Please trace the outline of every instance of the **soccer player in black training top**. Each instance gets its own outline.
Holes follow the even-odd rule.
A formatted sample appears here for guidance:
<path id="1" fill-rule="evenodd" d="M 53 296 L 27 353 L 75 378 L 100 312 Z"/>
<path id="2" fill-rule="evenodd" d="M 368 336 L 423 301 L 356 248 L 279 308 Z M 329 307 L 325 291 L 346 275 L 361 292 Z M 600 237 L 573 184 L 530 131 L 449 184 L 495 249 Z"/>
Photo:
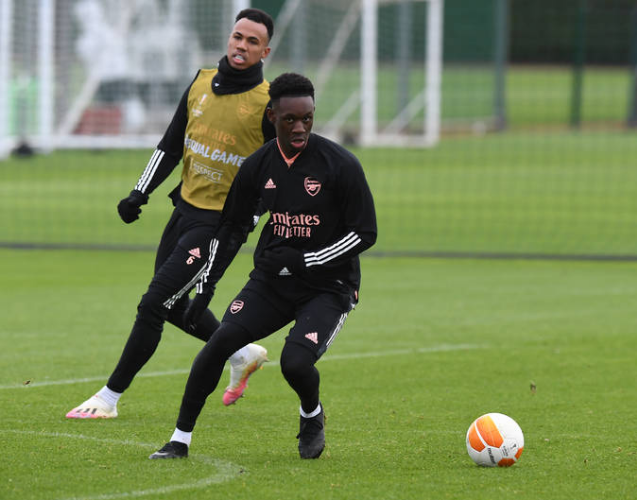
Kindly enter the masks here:
<path id="1" fill-rule="evenodd" d="M 227 357 L 241 347 L 265 337 L 294 322 L 281 353 L 280 364 L 284 377 L 300 398 L 300 428 L 298 446 L 301 458 L 318 458 L 325 447 L 324 411 L 319 398 L 319 373 L 314 365 L 333 341 L 357 301 L 360 282 L 359 254 L 374 244 L 378 235 L 373 199 L 361 166 L 356 157 L 339 145 L 311 132 L 314 113 L 314 90 L 311 82 L 300 74 L 286 73 L 272 81 L 269 92 L 273 104 L 267 115 L 275 126 L 277 138 L 267 143 L 245 161 L 233 183 L 224 208 L 219 231 L 213 243 L 209 271 L 204 275 L 184 320 L 188 325 L 198 324 L 214 291 L 214 285 L 223 273 L 229 247 L 226 242 L 250 220 L 260 199 L 270 213 L 254 254 L 254 266 L 248 282 L 227 309 L 219 328 L 196 357 L 186 386 L 175 430 L 170 441 L 150 459 L 187 457 L 193 429 L 208 396 L 216 388 Z"/>
<path id="2" fill-rule="evenodd" d="M 266 113 L 269 83 L 264 80 L 262 60 L 270 53 L 269 42 L 273 34 L 273 20 L 267 13 L 256 9 L 245 9 L 238 14 L 227 44 L 227 54 L 219 61 L 218 70 L 200 70 L 183 95 L 173 118 L 133 191 L 118 204 L 118 211 L 125 224 L 137 219 L 150 194 L 165 180 L 183 157 L 183 167 L 180 184 L 171 194 L 175 209 L 164 231 L 156 254 L 155 274 L 138 307 L 137 317 L 118 364 L 106 384 L 98 393 L 67 413 L 66 418 L 117 418 L 117 404 L 121 395 L 153 354 L 160 341 L 165 320 L 184 330 L 183 317 L 189 302 L 188 293 L 199 280 L 209 256 L 210 242 L 216 232 L 222 209 L 233 179 L 246 157 L 276 135 Z M 243 393 L 249 376 L 266 360 L 265 348 L 250 343 L 230 356 L 231 371 L 230 384 L 223 396 L 224 405 L 234 403 Z M 220 324 L 211 312 L 205 310 L 195 328 L 187 332 L 206 342 Z M 255 222 L 251 218 L 242 227 L 243 233 L 234 238 L 244 238 Z M 239 241 L 227 241 L 223 244 L 241 245 Z"/>

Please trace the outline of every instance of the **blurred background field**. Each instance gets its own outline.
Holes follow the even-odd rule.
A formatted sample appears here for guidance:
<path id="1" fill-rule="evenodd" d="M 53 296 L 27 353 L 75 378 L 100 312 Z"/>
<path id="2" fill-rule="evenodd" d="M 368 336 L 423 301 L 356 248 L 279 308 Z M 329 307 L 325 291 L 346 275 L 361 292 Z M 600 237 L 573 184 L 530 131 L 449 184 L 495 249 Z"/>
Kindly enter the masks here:
<path id="1" fill-rule="evenodd" d="M 440 252 L 530 255 L 593 256 L 619 258 L 634 256 L 637 248 L 635 217 L 637 206 L 637 170 L 633 161 L 637 156 L 637 140 L 628 132 L 617 133 L 565 132 L 555 133 L 519 133 L 448 139 L 435 148 L 423 150 L 353 149 L 362 162 L 375 197 L 380 229 L 376 252 L 424 255 Z M 122 224 L 116 213 L 116 203 L 130 190 L 151 152 L 146 150 L 103 152 L 64 151 L 26 159 L 14 158 L 4 161 L 0 176 L 0 196 L 3 244 L 10 246 L 55 245 L 112 248 L 152 248 L 158 241 L 158 231 L 168 219 L 172 206 L 166 195 L 179 181 L 178 171 L 153 194 L 140 220 L 130 226 Z"/>
<path id="2" fill-rule="evenodd" d="M 637 192 L 635 160 L 637 149 L 637 11 L 633 1 L 570 0 L 566 1 L 462 0 L 336 2 L 255 0 L 250 5 L 268 10 L 278 19 L 272 54 L 266 62 L 265 73 L 270 80 L 283 71 L 301 71 L 311 76 L 317 88 L 316 130 L 344 143 L 361 158 L 378 204 L 380 234 L 376 252 L 416 255 L 462 254 L 612 258 L 634 258 L 637 254 L 635 223 Z M 179 181 L 180 166 L 152 196 L 141 220 L 132 227 L 123 226 L 115 215 L 116 202 L 131 190 L 173 113 L 180 94 L 199 67 L 214 67 L 224 48 L 233 13 L 248 2 L 217 0 L 214 7 L 204 2 L 92 0 L 57 1 L 54 9 L 37 9 L 34 0 L 11 3 L 14 24 L 0 61 L 0 107 L 6 106 L 0 125 L 0 191 L 0 245 L 11 247 L 47 246 L 152 249 L 172 207 L 165 196 Z M 45 50 L 46 26 L 54 30 L 49 34 L 52 50 Z"/>

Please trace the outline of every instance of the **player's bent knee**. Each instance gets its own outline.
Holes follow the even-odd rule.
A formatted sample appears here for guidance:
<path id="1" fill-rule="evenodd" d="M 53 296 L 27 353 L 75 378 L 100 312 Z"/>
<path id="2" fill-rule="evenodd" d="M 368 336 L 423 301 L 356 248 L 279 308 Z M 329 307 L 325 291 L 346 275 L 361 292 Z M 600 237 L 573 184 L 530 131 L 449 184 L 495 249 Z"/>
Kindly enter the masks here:
<path id="1" fill-rule="evenodd" d="M 167 318 L 169 311 L 165 306 L 163 302 L 162 297 L 157 294 L 147 292 L 142 298 L 137 308 L 138 313 L 138 317 L 150 322 L 158 322 L 163 323 Z"/>
<path id="2" fill-rule="evenodd" d="M 246 345 L 253 341 L 251 336 L 247 330 L 240 326 L 232 323 L 222 322 L 212 335 L 208 341 L 206 347 L 215 350 L 224 355 L 227 360 L 230 356 L 235 352 Z"/>
<path id="3" fill-rule="evenodd" d="M 307 348 L 299 344 L 292 342 L 287 342 L 281 354 L 280 367 L 281 365 L 281 371 L 286 378 L 297 376 L 301 376 L 306 373 L 315 364 L 316 360 L 315 354 Z"/>

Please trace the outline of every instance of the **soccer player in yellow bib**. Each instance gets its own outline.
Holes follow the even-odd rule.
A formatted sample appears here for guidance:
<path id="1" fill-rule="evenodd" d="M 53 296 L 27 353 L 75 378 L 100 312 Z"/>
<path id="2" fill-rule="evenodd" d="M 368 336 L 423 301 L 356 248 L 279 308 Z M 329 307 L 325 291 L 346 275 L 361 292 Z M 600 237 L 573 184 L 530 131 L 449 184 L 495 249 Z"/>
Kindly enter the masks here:
<path id="1" fill-rule="evenodd" d="M 222 209 L 231 184 L 245 158 L 275 136 L 274 128 L 267 117 L 269 83 L 263 77 L 263 61 L 270 53 L 269 43 L 273 33 L 273 19 L 266 13 L 257 9 L 245 9 L 238 14 L 227 45 L 227 53 L 219 62 L 218 69 L 200 70 L 183 95 L 172 120 L 133 190 L 117 207 L 121 219 L 128 224 L 139 218 L 141 206 L 147 203 L 150 195 L 169 175 L 181 161 L 183 165 L 180 183 L 170 195 L 175 208 L 165 228 L 156 254 L 155 273 L 137 308 L 137 316 L 119 361 L 104 387 L 87 400 L 67 413 L 66 418 L 117 418 L 117 404 L 122 394 L 130 385 L 136 375 L 153 355 L 160 341 L 165 320 L 206 343 L 220 323 L 208 309 L 195 328 L 187 328 L 182 319 L 190 301 L 188 294 L 200 279 L 210 254 L 210 243 L 216 233 Z M 250 375 L 266 361 L 266 349 L 256 344 L 249 344 L 230 356 L 231 375 L 230 383 L 223 396 L 223 404 L 230 405 L 242 396 Z M 243 234 L 228 244 L 239 246 L 254 227 L 255 221 L 244 227 Z"/>

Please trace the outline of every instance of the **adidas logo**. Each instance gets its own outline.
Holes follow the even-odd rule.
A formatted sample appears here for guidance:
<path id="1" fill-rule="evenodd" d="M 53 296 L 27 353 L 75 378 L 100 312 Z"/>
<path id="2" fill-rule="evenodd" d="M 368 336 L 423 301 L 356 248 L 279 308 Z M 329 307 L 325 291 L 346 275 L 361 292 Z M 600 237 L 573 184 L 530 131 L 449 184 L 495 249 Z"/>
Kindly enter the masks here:
<path id="1" fill-rule="evenodd" d="M 284 267 L 280 270 L 279 275 L 282 276 L 291 276 L 292 274 L 287 267 Z"/>
<path id="2" fill-rule="evenodd" d="M 306 333 L 305 338 L 306 338 L 315 344 L 318 344 L 318 336 L 317 332 Z"/>
<path id="3" fill-rule="evenodd" d="M 269 178 L 264 187 L 266 189 L 276 189 L 276 185 L 275 184 L 271 178 Z"/>
<path id="4" fill-rule="evenodd" d="M 201 259 L 201 253 L 199 248 L 198 247 L 190 250 L 188 252 L 190 256 L 186 261 L 187 265 L 190 265 L 194 263 L 196 258 L 197 259 Z"/>

